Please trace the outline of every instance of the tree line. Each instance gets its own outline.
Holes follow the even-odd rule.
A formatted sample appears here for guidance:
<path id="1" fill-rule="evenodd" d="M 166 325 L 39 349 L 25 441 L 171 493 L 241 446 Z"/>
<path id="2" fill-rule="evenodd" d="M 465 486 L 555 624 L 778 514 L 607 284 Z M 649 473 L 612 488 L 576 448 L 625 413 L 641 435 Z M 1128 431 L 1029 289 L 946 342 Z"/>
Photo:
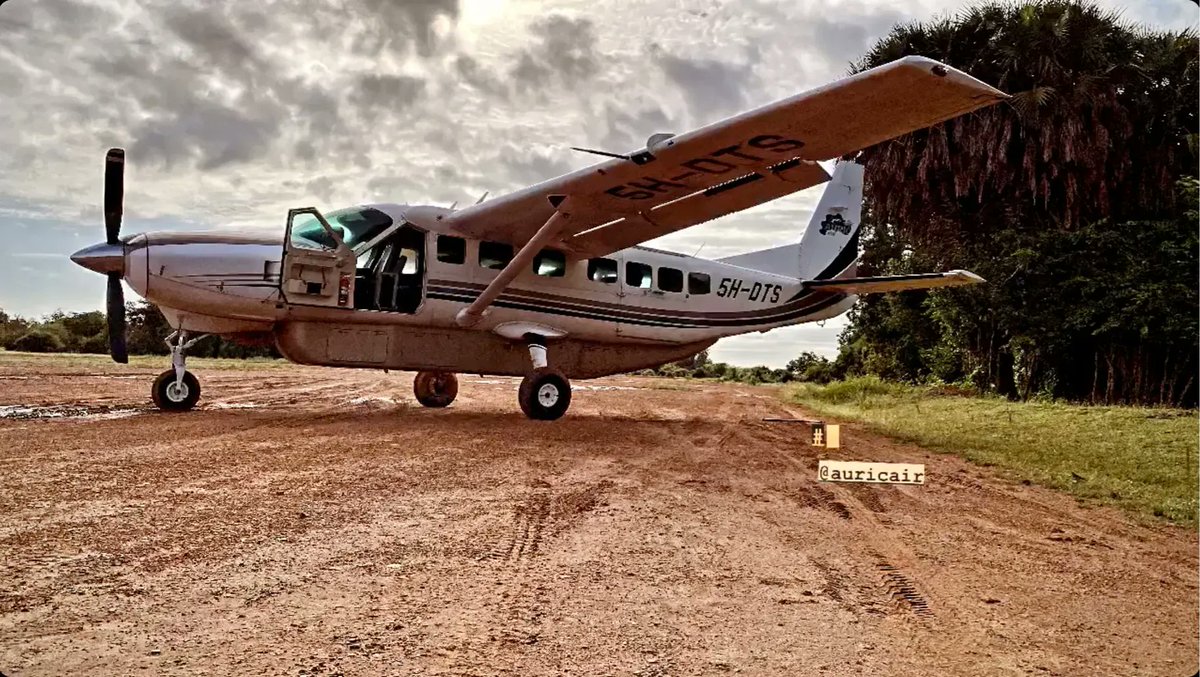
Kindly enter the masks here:
<path id="1" fill-rule="evenodd" d="M 39 319 L 24 318 L 9 314 L 0 308 L 0 346 L 8 350 L 32 352 L 66 352 L 108 354 L 107 324 L 104 313 L 99 311 L 67 313 L 56 312 Z M 130 354 L 166 355 L 170 352 L 163 340 L 173 331 L 160 311 L 145 301 L 127 304 L 127 346 Z M 203 357 L 221 357 L 238 358 L 279 356 L 273 346 L 247 345 L 214 336 L 197 343 L 188 354 Z"/>

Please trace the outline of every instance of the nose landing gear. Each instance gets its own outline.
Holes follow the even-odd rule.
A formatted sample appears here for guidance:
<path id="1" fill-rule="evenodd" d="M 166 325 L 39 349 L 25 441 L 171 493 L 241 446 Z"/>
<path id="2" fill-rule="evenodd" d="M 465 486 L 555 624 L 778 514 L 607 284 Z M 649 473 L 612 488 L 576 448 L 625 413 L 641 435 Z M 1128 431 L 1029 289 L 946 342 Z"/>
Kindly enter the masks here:
<path id="1" fill-rule="evenodd" d="M 166 338 L 166 343 L 171 352 L 172 367 L 158 376 L 152 385 L 151 394 L 153 402 L 160 410 L 170 412 L 180 412 L 192 409 L 200 398 L 201 390 L 198 379 L 185 369 L 186 359 L 186 350 L 207 336 L 207 334 L 188 340 L 186 331 L 178 330 Z"/>
<path id="2" fill-rule="evenodd" d="M 534 368 L 522 381 L 519 389 L 518 398 L 522 411 L 532 420 L 555 420 L 563 416 L 569 407 L 571 399 L 571 389 L 568 379 L 558 370 L 548 366 L 546 346 L 535 336 L 527 336 L 531 361 Z"/>

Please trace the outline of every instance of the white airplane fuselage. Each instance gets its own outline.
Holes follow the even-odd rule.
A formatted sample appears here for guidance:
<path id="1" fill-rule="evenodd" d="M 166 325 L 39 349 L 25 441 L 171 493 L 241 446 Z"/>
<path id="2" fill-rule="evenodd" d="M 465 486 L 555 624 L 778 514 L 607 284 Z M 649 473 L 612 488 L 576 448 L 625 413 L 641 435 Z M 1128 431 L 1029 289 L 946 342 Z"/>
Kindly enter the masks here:
<path id="1" fill-rule="evenodd" d="M 520 338 L 529 333 L 551 340 L 555 365 L 571 378 L 589 378 L 647 367 L 690 356 L 723 337 L 834 317 L 849 309 L 856 297 L 831 291 L 805 291 L 800 279 L 638 246 L 603 258 L 616 264 L 605 281 L 589 277 L 589 260 L 566 257 L 561 275 L 537 275 L 532 268 L 521 272 L 476 325 L 463 329 L 455 317 L 500 271 L 480 265 L 480 242 L 466 238 L 462 263 L 450 263 L 437 257 L 439 235 L 453 235 L 438 229 L 438 217 L 449 209 L 371 204 L 424 241 L 420 296 L 412 312 L 355 308 L 354 279 L 339 305 L 314 304 L 284 288 L 284 239 L 224 233 L 145 233 L 126 240 L 124 279 L 143 298 L 162 309 L 171 325 L 193 333 L 271 335 L 282 355 L 297 363 L 351 367 L 443 370 L 517 376 L 528 372 L 528 356 Z M 626 269 L 630 262 L 650 266 L 650 287 L 632 284 Z M 857 257 L 856 244 L 830 270 L 836 274 L 849 267 Z"/>

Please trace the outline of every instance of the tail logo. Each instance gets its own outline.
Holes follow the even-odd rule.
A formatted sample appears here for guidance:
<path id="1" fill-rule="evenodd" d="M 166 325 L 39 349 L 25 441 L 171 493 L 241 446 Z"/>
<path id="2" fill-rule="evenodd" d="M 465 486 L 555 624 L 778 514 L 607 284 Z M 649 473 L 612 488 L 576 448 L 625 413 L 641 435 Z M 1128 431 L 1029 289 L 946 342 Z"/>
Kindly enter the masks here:
<path id="1" fill-rule="evenodd" d="M 851 224 L 846 221 L 840 214 L 829 213 L 821 223 L 819 233 L 823 235 L 840 233 L 846 235 L 850 234 L 851 230 Z"/>

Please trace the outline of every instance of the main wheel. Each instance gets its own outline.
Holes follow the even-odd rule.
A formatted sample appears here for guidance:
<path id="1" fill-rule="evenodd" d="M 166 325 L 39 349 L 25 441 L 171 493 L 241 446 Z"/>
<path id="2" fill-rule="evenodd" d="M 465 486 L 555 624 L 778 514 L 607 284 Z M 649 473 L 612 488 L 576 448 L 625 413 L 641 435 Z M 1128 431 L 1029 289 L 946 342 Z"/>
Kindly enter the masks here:
<path id="1" fill-rule="evenodd" d="M 200 398 L 201 390 L 198 380 L 191 372 L 185 371 L 181 384 L 176 384 L 176 374 L 174 369 L 169 369 L 158 376 L 153 383 L 151 394 L 154 404 L 161 410 L 169 412 L 180 412 L 192 409 Z"/>
<path id="2" fill-rule="evenodd" d="M 535 370 L 525 377 L 521 383 L 519 391 L 519 403 L 527 417 L 537 420 L 554 420 L 560 418 L 570 406 L 571 390 L 569 382 L 562 373 L 549 367 L 542 367 Z"/>
<path id="3" fill-rule="evenodd" d="M 414 380 L 414 394 L 419 403 L 425 407 L 438 408 L 446 407 L 455 400 L 458 390 L 458 383 L 456 375 L 450 372 L 436 371 L 423 371 L 418 373 Z"/>

